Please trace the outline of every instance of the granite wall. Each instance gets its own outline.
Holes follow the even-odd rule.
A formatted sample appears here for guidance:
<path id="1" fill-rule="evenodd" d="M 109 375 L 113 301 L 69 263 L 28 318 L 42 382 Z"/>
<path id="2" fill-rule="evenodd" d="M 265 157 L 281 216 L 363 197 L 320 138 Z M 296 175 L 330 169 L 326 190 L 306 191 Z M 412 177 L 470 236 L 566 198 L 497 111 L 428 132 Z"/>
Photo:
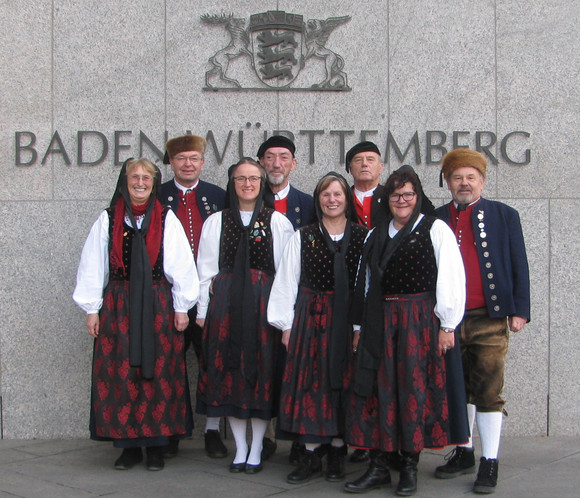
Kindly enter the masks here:
<path id="1" fill-rule="evenodd" d="M 580 9 L 576 0 L 514 0 L 320 1 L 160 1 L 60 0 L 41 2 L 6 0 L 0 4 L 1 75 L 0 124 L 0 246 L 0 380 L 2 436 L 6 438 L 87 437 L 91 348 L 82 313 L 71 300 L 80 252 L 91 225 L 110 198 L 122 160 L 144 154 L 161 166 L 166 179 L 171 173 L 159 160 L 166 138 L 190 131 L 210 138 L 203 178 L 224 186 L 227 167 L 242 154 L 253 156 L 265 134 L 284 129 L 295 135 L 298 165 L 291 182 L 310 192 L 323 172 L 343 169 L 341 152 L 366 136 L 379 144 L 386 161 L 384 176 L 404 162 L 415 166 L 429 195 L 438 205 L 450 199 L 446 189 L 437 186 L 442 147 L 486 145 L 498 164 L 490 164 L 484 195 L 507 203 L 520 210 L 531 269 L 532 322 L 511 339 L 507 377 L 505 433 L 523 435 L 580 434 L 580 383 L 575 365 L 580 361 L 578 262 L 574 250 L 580 234 L 579 163 L 579 45 L 577 33 Z M 302 15 L 308 29 L 290 84 L 284 89 L 268 86 L 252 66 L 253 43 L 232 43 L 249 25 L 251 15 L 276 10 Z M 231 36 L 224 23 L 209 23 L 203 14 L 237 17 L 239 32 Z M 227 51 L 232 56 L 225 78 L 209 62 Z M 336 87 L 330 92 L 323 87 L 328 75 Z"/>

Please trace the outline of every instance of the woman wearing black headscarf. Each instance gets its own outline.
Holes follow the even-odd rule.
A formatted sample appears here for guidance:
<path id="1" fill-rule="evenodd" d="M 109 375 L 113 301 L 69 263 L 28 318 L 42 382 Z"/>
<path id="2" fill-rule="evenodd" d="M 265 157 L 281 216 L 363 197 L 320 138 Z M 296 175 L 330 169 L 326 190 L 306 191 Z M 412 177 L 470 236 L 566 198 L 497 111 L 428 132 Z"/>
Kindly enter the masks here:
<path id="1" fill-rule="evenodd" d="M 157 197 L 160 188 L 161 174 L 154 164 L 146 159 L 130 159 L 123 165 L 110 206 L 93 225 L 82 252 L 73 299 L 87 314 L 86 326 L 94 340 L 91 401 L 91 438 L 99 440 L 113 440 L 115 447 L 124 448 L 114 467 L 124 471 L 143 460 L 141 447 L 146 447 L 148 470 L 161 470 L 164 466 L 161 447 L 167 444 L 170 436 L 185 437 L 191 434 L 192 417 L 183 351 L 183 331 L 188 322 L 187 311 L 196 304 L 199 292 L 199 281 L 187 239 L 180 222 L 170 210 L 163 208 Z"/>
<path id="2" fill-rule="evenodd" d="M 330 482 L 344 479 L 344 457 L 346 450 L 343 439 L 344 426 L 342 389 L 352 344 L 352 333 L 347 321 L 348 308 L 361 252 L 367 232 L 366 228 L 358 225 L 351 190 L 343 176 L 333 172 L 323 177 L 318 183 L 314 192 L 316 222 L 300 229 L 289 242 L 274 283 L 268 309 L 268 318 L 271 324 L 283 331 L 282 340 L 288 351 L 282 386 L 278 437 L 292 439 L 306 445 L 306 450 L 298 466 L 287 478 L 288 483 L 301 483 L 320 473 L 322 469 L 318 448 L 329 443 L 326 476 Z"/>
<path id="3" fill-rule="evenodd" d="M 391 174 L 384 187 L 389 200 L 389 216 L 370 233 L 364 248 L 358 275 L 351 317 L 356 329 L 354 345 L 358 350 L 355 362 L 353 383 L 349 387 L 349 406 L 347 410 L 347 441 L 355 447 L 375 450 L 369 469 L 361 478 L 346 484 L 345 491 L 362 492 L 391 483 L 383 452 L 401 452 L 401 472 L 396 494 L 405 496 L 415 494 L 417 487 L 417 465 L 422 448 L 442 447 L 453 442 L 454 437 L 466 442 L 468 436 L 466 412 L 462 406 L 448 403 L 445 356 L 455 345 L 454 329 L 463 316 L 465 296 L 465 277 L 462 261 L 454 235 L 445 223 L 421 212 L 430 203 L 424 195 L 418 177 L 410 166 L 405 166 Z M 450 423 L 450 419 L 461 423 L 463 433 L 457 433 Z M 460 359 L 455 373 L 461 374 Z M 461 385 L 455 395 L 462 396 Z"/>
<path id="4" fill-rule="evenodd" d="M 231 168 L 228 188 L 230 208 L 209 217 L 203 225 L 199 247 L 198 262 L 201 289 L 197 322 L 203 329 L 203 352 L 198 383 L 197 411 L 212 417 L 227 416 L 236 442 L 236 455 L 230 466 L 230 472 L 258 473 L 262 468 L 261 455 L 263 437 L 276 407 L 272 405 L 278 334 L 266 321 L 266 312 L 271 286 L 286 243 L 293 233 L 292 225 L 285 216 L 263 205 L 263 193 L 265 185 L 265 172 L 259 164 L 250 158 L 244 158 Z M 251 420 L 253 437 L 250 452 L 246 440 L 247 419 Z"/>

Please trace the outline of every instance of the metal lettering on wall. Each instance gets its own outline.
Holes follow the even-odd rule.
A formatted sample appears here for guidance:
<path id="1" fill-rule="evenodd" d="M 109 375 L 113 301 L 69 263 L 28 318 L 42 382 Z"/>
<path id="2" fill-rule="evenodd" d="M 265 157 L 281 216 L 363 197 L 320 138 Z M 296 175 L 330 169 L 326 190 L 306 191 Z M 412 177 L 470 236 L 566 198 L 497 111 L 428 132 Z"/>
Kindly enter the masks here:
<path id="1" fill-rule="evenodd" d="M 436 130 L 415 131 L 411 137 L 395 137 L 390 129 L 383 131 L 368 129 L 356 130 L 320 130 L 300 129 L 296 133 L 290 130 L 264 130 L 259 122 L 254 125 L 248 122 L 243 130 L 207 130 L 206 137 L 208 144 L 205 157 L 221 165 L 227 156 L 232 160 L 253 155 L 259 144 L 271 135 L 284 135 L 293 140 L 307 155 L 309 164 L 314 164 L 321 158 L 316 155 L 320 147 L 327 151 L 332 148 L 334 152 L 323 159 L 343 165 L 346 150 L 359 141 L 372 140 L 379 144 L 385 164 L 398 164 L 409 163 L 431 165 L 439 164 L 444 154 L 451 149 L 468 147 L 482 152 L 492 164 L 497 165 L 501 162 L 515 166 L 523 166 L 531 163 L 532 150 L 527 147 L 530 133 L 523 131 L 511 131 L 500 137 L 491 131 L 479 130 L 474 132 L 459 130 L 448 132 Z M 168 131 L 155 133 L 156 139 L 152 139 L 140 129 L 138 133 L 128 130 L 117 130 L 106 133 L 95 130 L 80 130 L 63 138 L 57 130 L 50 136 L 46 135 L 38 137 L 34 131 L 15 131 L 14 136 L 14 165 L 22 166 L 44 165 L 50 159 L 58 159 L 67 165 L 96 166 L 110 159 L 117 166 L 129 157 L 139 157 L 146 156 L 162 162 L 164 151 L 164 145 L 169 137 Z"/>
<path id="2" fill-rule="evenodd" d="M 200 17 L 204 23 L 211 25 L 223 25 L 230 35 L 229 43 L 209 58 L 210 69 L 206 72 L 204 90 L 221 91 L 251 90 L 256 91 L 281 90 L 286 91 L 350 91 L 347 81 L 347 75 L 344 71 L 344 59 L 326 46 L 331 33 L 341 25 L 350 21 L 351 16 L 332 17 L 325 20 L 313 19 L 304 22 L 302 15 L 278 11 L 269 11 L 251 15 L 248 28 L 245 18 L 234 17 L 233 13 L 226 15 L 206 14 Z M 316 70 L 317 61 L 325 76 L 320 80 L 320 71 Z"/>

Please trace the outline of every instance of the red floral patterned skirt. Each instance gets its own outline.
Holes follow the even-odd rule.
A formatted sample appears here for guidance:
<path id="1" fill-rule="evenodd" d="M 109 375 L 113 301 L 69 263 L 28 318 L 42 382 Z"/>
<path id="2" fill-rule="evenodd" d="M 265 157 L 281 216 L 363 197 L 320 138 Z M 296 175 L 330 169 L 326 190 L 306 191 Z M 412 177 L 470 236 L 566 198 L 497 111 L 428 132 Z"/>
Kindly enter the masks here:
<path id="1" fill-rule="evenodd" d="M 435 297 L 430 293 L 412 295 L 402 295 L 392 300 L 387 299 L 383 302 L 384 318 L 384 343 L 383 357 L 374 382 L 373 393 L 369 398 L 360 397 L 354 392 L 352 383 L 348 388 L 345 440 L 353 447 L 376 448 L 386 451 L 404 450 L 415 454 L 425 448 L 439 448 L 449 444 L 447 432 L 449 428 L 445 363 L 437 352 L 439 321 L 434 313 Z M 355 369 L 354 361 L 350 368 Z"/>
<path id="2" fill-rule="evenodd" d="M 246 367 L 244 352 L 242 347 L 239 370 L 228 370 L 227 363 L 230 347 L 230 303 L 232 276 L 231 271 L 223 270 L 213 280 L 213 295 L 210 302 L 202 338 L 202 357 L 198 382 L 196 411 L 211 416 L 231 416 L 244 419 L 255 417 L 270 420 L 275 409 L 273 391 L 275 364 L 277 356 L 278 344 L 281 340 L 281 333 L 268 324 L 266 313 L 273 278 L 262 271 L 251 269 L 252 287 L 254 295 L 254 309 L 257 314 L 257 330 L 258 346 L 256 358 L 257 364 L 257 380 L 254 387 L 249 384 L 244 373 Z"/>
<path id="3" fill-rule="evenodd" d="M 280 430 L 299 435 L 330 437 L 341 436 L 344 429 L 344 422 L 341 393 L 335 393 L 334 399 L 330 385 L 329 358 L 330 337 L 333 317 L 333 292 L 317 292 L 304 287 L 300 287 L 295 308 L 295 316 L 290 338 L 281 392 L 281 400 L 279 418 Z M 313 442 L 313 438 L 308 438 L 309 442 Z"/>
<path id="4" fill-rule="evenodd" d="M 180 435 L 186 434 L 186 373 L 183 349 L 183 334 L 175 330 L 171 285 L 164 279 L 153 283 L 154 305 L 155 370 L 153 380 L 146 380 L 141 377 L 141 369 L 129 366 L 129 281 L 112 280 L 105 289 L 103 306 L 100 315 L 100 333 L 94 344 L 92 379 L 92 438 L 128 439 Z"/>

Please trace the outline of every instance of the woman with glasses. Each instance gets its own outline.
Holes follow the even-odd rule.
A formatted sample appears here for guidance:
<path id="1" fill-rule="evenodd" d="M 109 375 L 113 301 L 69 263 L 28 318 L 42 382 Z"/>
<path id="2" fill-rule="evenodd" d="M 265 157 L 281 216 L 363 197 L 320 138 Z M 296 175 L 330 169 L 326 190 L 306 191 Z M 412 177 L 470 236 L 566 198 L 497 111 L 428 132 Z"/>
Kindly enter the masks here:
<path id="1" fill-rule="evenodd" d="M 286 243 L 295 231 L 284 215 L 264 206 L 265 170 L 251 158 L 244 158 L 230 169 L 228 186 L 229 208 L 210 216 L 203 225 L 197 262 L 200 279 L 200 297 L 197 323 L 204 329 L 202 343 L 203 352 L 198 383 L 197 412 L 212 417 L 228 417 L 236 445 L 236 455 L 230 466 L 230 472 L 258 473 L 262 468 L 261 455 L 264 434 L 274 411 L 272 392 L 279 334 L 265 319 L 271 286 Z M 249 418 L 252 428 L 252 443 L 249 449 L 246 440 L 247 422 Z"/>
<path id="2" fill-rule="evenodd" d="M 415 494 L 417 487 L 417 465 L 422 448 L 439 448 L 459 440 L 466 442 L 468 437 L 464 390 L 460 382 L 454 388 L 448 381 L 445 355 L 454 354 L 455 362 L 449 375 L 461 378 L 461 362 L 454 331 L 463 316 L 465 297 L 465 274 L 455 236 L 445 223 L 421 211 L 432 212 L 433 206 L 423 193 L 419 179 L 410 166 L 403 166 L 389 177 L 385 185 L 389 208 L 389 216 L 370 233 L 364 248 L 357 280 L 351 315 L 355 330 L 354 346 L 357 350 L 347 416 L 347 442 L 355 447 L 373 450 L 369 469 L 362 477 L 345 485 L 345 491 L 359 493 L 391 483 L 387 462 L 392 461 L 386 453 L 401 452 L 401 473 L 396 493 L 403 496 Z"/>

